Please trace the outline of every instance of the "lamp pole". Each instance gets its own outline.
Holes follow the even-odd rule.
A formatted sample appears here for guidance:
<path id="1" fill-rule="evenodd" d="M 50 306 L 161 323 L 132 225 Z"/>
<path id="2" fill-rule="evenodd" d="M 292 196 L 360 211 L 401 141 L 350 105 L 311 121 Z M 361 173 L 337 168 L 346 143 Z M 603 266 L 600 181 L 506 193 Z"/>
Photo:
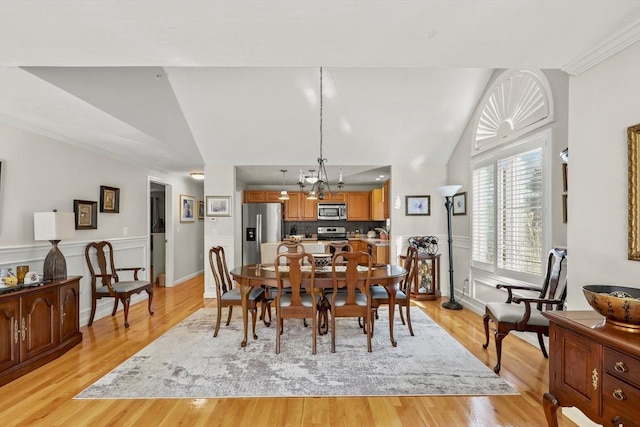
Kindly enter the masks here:
<path id="1" fill-rule="evenodd" d="M 447 186 L 439 187 L 438 190 L 445 198 L 445 206 L 447 213 L 448 237 L 449 263 L 450 292 L 449 301 L 443 303 L 442 306 L 447 309 L 456 310 L 460 310 L 464 307 L 455 300 L 455 292 L 453 271 L 453 256 L 452 233 L 451 217 L 453 204 L 452 198 L 461 187 L 460 185 L 451 185 Z"/>
<path id="2" fill-rule="evenodd" d="M 453 204 L 452 200 L 452 196 L 447 196 L 446 199 L 445 205 L 447 212 L 448 234 L 449 267 L 450 290 L 450 294 L 449 301 L 443 303 L 442 306 L 445 308 L 453 310 L 460 310 L 464 307 L 455 300 L 454 288 L 453 263 L 452 237 L 451 218 L 451 211 Z"/>

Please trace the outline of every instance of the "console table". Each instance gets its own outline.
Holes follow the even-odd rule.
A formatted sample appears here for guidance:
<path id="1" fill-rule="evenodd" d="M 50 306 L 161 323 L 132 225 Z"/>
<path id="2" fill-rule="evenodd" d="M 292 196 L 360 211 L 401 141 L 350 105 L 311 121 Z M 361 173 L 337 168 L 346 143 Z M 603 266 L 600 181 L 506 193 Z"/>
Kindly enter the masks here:
<path id="1" fill-rule="evenodd" d="M 640 334 L 620 329 L 605 323 L 605 318 L 593 311 L 555 311 L 543 313 L 550 323 L 549 347 L 549 392 L 543 395 L 543 405 L 548 425 L 557 427 L 556 410 L 562 406 L 575 406 L 594 422 L 608 426 L 640 426 Z"/>
<path id="2" fill-rule="evenodd" d="M 82 334 L 79 327 L 79 283 L 82 276 L 74 276 L 37 286 L 25 286 L 20 289 L 0 295 L 0 386 L 5 384 L 47 363 L 63 354 L 82 340 Z"/>

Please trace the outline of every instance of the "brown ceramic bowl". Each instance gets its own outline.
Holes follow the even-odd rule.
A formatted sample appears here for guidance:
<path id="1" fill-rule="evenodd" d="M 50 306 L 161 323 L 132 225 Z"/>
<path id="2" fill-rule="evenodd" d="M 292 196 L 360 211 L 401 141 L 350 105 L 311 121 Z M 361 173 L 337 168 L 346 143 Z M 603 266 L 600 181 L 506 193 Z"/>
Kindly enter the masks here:
<path id="1" fill-rule="evenodd" d="M 640 332 L 640 289 L 613 285 L 587 285 L 582 288 L 585 296 L 592 308 L 605 317 L 607 323 L 619 327 L 635 332 Z"/>

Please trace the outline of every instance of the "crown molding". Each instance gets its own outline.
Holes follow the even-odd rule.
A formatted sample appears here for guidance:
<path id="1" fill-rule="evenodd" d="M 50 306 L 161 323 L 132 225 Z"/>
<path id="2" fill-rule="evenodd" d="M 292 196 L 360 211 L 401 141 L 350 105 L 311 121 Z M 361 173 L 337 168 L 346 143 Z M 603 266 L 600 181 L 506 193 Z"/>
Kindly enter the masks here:
<path id="1" fill-rule="evenodd" d="M 616 33 L 596 46 L 591 50 L 576 58 L 562 67 L 562 70 L 571 75 L 578 75 L 587 70 L 634 43 L 640 41 L 640 19 L 636 19 L 627 26 L 622 28 Z"/>

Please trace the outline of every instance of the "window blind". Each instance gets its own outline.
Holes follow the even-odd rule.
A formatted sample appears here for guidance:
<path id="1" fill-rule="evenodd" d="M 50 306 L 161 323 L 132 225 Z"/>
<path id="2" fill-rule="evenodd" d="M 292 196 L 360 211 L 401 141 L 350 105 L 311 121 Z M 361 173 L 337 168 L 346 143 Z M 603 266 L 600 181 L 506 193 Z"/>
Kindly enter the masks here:
<path id="1" fill-rule="evenodd" d="M 520 273 L 540 275 L 542 271 L 542 198 L 542 148 L 533 150 L 502 159 L 497 161 L 497 192 L 496 220 L 497 236 L 497 268 Z"/>
<path id="2" fill-rule="evenodd" d="M 472 222 L 472 259 L 475 263 L 494 264 L 495 260 L 495 217 L 494 194 L 494 165 L 492 164 L 474 169 L 472 175 L 472 205 L 473 209 Z"/>

